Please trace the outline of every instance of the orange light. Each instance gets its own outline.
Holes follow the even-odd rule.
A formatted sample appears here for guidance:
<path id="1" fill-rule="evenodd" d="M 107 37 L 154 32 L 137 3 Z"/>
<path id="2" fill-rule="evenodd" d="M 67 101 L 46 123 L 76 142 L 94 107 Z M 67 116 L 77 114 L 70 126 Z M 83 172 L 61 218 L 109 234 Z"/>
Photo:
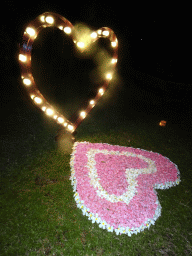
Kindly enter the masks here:
<path id="1" fill-rule="evenodd" d="M 117 63 L 117 59 L 113 58 L 111 62 L 112 64 Z"/>
<path id="2" fill-rule="evenodd" d="M 95 101 L 94 100 L 90 100 L 90 103 L 93 107 L 95 105 Z"/>
<path id="3" fill-rule="evenodd" d="M 163 120 L 159 122 L 159 126 L 166 126 L 166 121 Z"/>
<path id="4" fill-rule="evenodd" d="M 112 47 L 116 47 L 117 46 L 117 42 L 111 42 Z"/>
<path id="5" fill-rule="evenodd" d="M 86 117 L 86 112 L 84 111 L 83 110 L 80 114 L 81 117 L 84 118 Z"/>
<path id="6" fill-rule="evenodd" d="M 25 55 L 21 54 L 19 54 L 19 60 L 23 62 L 26 62 L 27 61 L 27 57 Z"/>
<path id="7" fill-rule="evenodd" d="M 57 119 L 59 123 L 63 123 L 64 121 L 65 120 L 61 117 L 57 117 L 59 118 Z"/>
<path id="8" fill-rule="evenodd" d="M 109 36 L 109 32 L 110 31 L 107 30 L 103 31 L 102 35 L 103 34 L 105 36 Z"/>
<path id="9" fill-rule="evenodd" d="M 47 110 L 46 108 L 46 114 L 49 116 L 53 115 L 54 111 L 52 109 L 48 108 Z"/>
<path id="10" fill-rule="evenodd" d="M 41 104 L 42 103 L 42 99 L 38 97 L 35 97 L 34 100 L 37 104 Z"/>
<path id="11" fill-rule="evenodd" d="M 104 94 L 104 89 L 102 88 L 99 89 L 99 94 L 102 95 Z"/>
<path id="12" fill-rule="evenodd" d="M 30 86 L 31 84 L 31 80 L 26 78 L 24 80 L 23 78 L 23 82 L 26 86 Z"/>
<path id="13" fill-rule="evenodd" d="M 36 33 L 36 32 L 33 28 L 29 27 L 28 28 L 27 26 L 26 31 L 31 37 L 34 37 Z"/>
<path id="14" fill-rule="evenodd" d="M 85 43 L 83 42 L 77 42 L 77 46 L 80 48 L 84 48 L 85 47 Z"/>
<path id="15" fill-rule="evenodd" d="M 54 22 L 54 20 L 52 16 L 47 16 L 45 19 L 46 22 L 50 24 L 53 24 Z"/>
<path id="16" fill-rule="evenodd" d="M 70 34 L 71 32 L 71 28 L 70 27 L 66 27 L 65 26 L 64 31 L 66 34 Z"/>
<path id="17" fill-rule="evenodd" d="M 74 129 L 75 128 L 71 125 L 68 125 L 68 130 L 73 131 Z"/>
<path id="18" fill-rule="evenodd" d="M 107 79 L 110 80 L 112 79 L 112 74 L 110 73 L 109 72 L 106 76 Z"/>
<path id="19" fill-rule="evenodd" d="M 93 38 L 97 38 L 97 34 L 98 33 L 94 32 L 92 33 L 91 34 L 92 39 Z"/>

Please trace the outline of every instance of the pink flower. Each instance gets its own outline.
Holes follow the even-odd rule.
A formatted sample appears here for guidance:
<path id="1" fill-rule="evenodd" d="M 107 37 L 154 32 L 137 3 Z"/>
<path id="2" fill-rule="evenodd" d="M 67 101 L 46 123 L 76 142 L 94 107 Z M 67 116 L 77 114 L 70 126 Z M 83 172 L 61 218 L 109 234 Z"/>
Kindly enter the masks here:
<path id="1" fill-rule="evenodd" d="M 110 232 L 115 229 L 115 233 L 126 233 L 130 236 L 131 232 L 136 234 L 145 228 L 149 228 L 161 214 L 161 208 L 155 188 L 165 189 L 180 183 L 179 171 L 176 165 L 167 158 L 157 153 L 129 147 L 124 147 L 98 143 L 76 142 L 73 151 L 71 158 L 71 167 L 73 175 L 71 175 L 72 184 L 76 190 L 80 201 L 84 201 L 82 208 L 85 212 L 88 208 L 94 219 L 96 215 L 101 220 L 100 227 L 107 227 Z"/>

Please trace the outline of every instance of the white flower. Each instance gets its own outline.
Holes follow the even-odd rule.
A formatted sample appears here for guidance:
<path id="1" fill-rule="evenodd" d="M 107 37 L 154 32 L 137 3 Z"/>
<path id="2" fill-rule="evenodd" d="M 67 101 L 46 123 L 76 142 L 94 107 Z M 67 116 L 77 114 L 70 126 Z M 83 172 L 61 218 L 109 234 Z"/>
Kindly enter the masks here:
<path id="1" fill-rule="evenodd" d="M 143 224 L 140 226 L 140 231 L 144 231 L 145 227 Z"/>
<path id="2" fill-rule="evenodd" d="M 105 229 L 107 224 L 106 223 L 105 221 L 101 221 L 101 224 L 100 222 L 99 227 Z"/>
<path id="3" fill-rule="evenodd" d="M 119 229 L 115 229 L 116 235 L 119 235 L 120 233 L 120 227 L 117 228 Z"/>
<path id="4" fill-rule="evenodd" d="M 107 229 L 109 232 L 113 232 L 113 226 L 107 225 Z"/>
<path id="5" fill-rule="evenodd" d="M 120 228 L 120 233 L 122 234 L 126 234 L 126 229 L 123 227 Z"/>
<path id="6" fill-rule="evenodd" d="M 132 235 L 132 230 L 128 227 L 126 227 L 126 235 L 127 233 L 129 237 L 130 236 Z"/>
<path id="7" fill-rule="evenodd" d="M 88 214 L 88 219 L 91 220 L 93 216 L 93 214 L 91 213 Z"/>
<path id="8" fill-rule="evenodd" d="M 80 199 L 79 196 L 76 196 L 75 199 L 76 203 L 80 203 Z"/>
<path id="9" fill-rule="evenodd" d="M 156 222 L 152 219 L 149 219 L 149 223 L 150 223 L 154 225 L 155 223 Z"/>
<path id="10" fill-rule="evenodd" d="M 140 233 L 140 228 L 137 228 L 135 229 L 137 233 Z"/>
<path id="11" fill-rule="evenodd" d="M 93 213 L 90 217 L 90 218 L 92 221 L 92 223 L 96 223 L 94 222 L 99 223 L 101 222 L 101 221 L 100 217 L 99 219 L 97 212 L 95 215 Z"/>
<path id="12" fill-rule="evenodd" d="M 81 208 L 84 216 L 85 214 L 87 217 L 88 212 L 88 208 L 84 207 L 83 209 Z"/>
<path id="13" fill-rule="evenodd" d="M 151 222 L 147 221 L 145 221 L 146 227 L 147 228 L 149 229 L 150 225 L 151 227 Z"/>

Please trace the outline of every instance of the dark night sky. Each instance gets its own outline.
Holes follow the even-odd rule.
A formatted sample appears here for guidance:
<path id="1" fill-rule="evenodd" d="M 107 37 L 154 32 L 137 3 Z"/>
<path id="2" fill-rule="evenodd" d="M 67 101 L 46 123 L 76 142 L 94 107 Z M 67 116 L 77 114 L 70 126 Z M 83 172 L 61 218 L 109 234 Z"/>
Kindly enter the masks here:
<path id="1" fill-rule="evenodd" d="M 134 70 L 166 81 L 172 81 L 169 90 L 176 91 L 183 90 L 188 96 L 191 92 L 192 79 L 191 74 L 191 62 L 192 52 L 191 47 L 192 43 L 191 34 L 191 16 L 188 14 L 189 6 L 175 5 L 168 8 L 162 5 L 154 4 L 154 6 L 144 4 L 142 5 L 130 3 L 125 3 L 124 1 L 110 2 L 89 1 L 88 3 L 84 2 L 69 2 L 65 8 L 65 2 L 55 1 L 41 1 L 37 4 L 28 1 L 19 4 L 15 1 L 6 1 L 5 5 L 7 14 L 7 22 L 4 15 L 0 24 L 1 32 L 1 47 L 3 47 L 1 54 L 1 71 L 5 68 L 4 75 L 12 73 L 10 76 L 18 76 L 19 72 L 18 66 L 16 61 L 17 55 L 16 56 L 17 45 L 20 41 L 22 37 L 22 32 L 26 24 L 45 11 L 49 11 L 58 13 L 64 16 L 73 24 L 77 22 L 83 22 L 95 29 L 104 26 L 108 26 L 114 30 L 119 40 L 119 54 L 118 71 L 127 87 L 126 81 L 128 74 Z M 148 86 L 150 90 L 158 90 L 158 84 L 154 85 Z M 139 87 L 145 86 L 140 83 Z M 4 92 L 8 88 L 3 88 Z M 10 59 L 12 63 L 10 68 Z M 4 65 L 4 58 L 6 65 Z"/>

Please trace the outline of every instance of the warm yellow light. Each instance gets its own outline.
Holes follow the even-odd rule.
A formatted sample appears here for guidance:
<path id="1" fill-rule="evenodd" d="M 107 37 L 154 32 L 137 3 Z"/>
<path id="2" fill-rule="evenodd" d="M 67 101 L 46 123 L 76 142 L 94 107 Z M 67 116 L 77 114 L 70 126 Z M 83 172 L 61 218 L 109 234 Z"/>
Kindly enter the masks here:
<path id="1" fill-rule="evenodd" d="M 98 30 L 97 32 L 100 36 L 102 34 L 102 30 Z"/>
<path id="2" fill-rule="evenodd" d="M 95 101 L 94 100 L 90 100 L 90 103 L 92 106 L 95 105 Z"/>
<path id="3" fill-rule="evenodd" d="M 45 111 L 46 109 L 46 107 L 44 105 L 42 108 L 42 111 Z"/>
<path id="4" fill-rule="evenodd" d="M 104 30 L 102 34 L 105 36 L 109 36 L 109 31 L 108 30 Z"/>
<path id="5" fill-rule="evenodd" d="M 54 115 L 53 118 L 56 119 L 57 119 L 57 115 Z"/>
<path id="6" fill-rule="evenodd" d="M 42 103 L 42 99 L 38 97 L 35 97 L 34 100 L 37 104 L 41 104 Z"/>
<path id="7" fill-rule="evenodd" d="M 85 47 L 85 43 L 83 42 L 77 42 L 77 46 L 80 48 L 84 48 Z"/>
<path id="8" fill-rule="evenodd" d="M 42 22 L 45 22 L 45 16 L 41 16 L 40 19 Z"/>
<path id="9" fill-rule="evenodd" d="M 98 33 L 94 32 L 92 33 L 91 34 L 92 39 L 93 38 L 97 38 L 97 34 Z"/>
<path id="10" fill-rule="evenodd" d="M 71 131 L 75 130 L 73 129 L 75 128 L 71 125 L 68 125 L 68 129 Z"/>
<path id="11" fill-rule="evenodd" d="M 63 26 L 61 26 L 57 27 L 61 30 L 63 30 Z"/>
<path id="12" fill-rule="evenodd" d="M 30 95 L 31 99 L 34 99 L 35 95 Z"/>
<path id="13" fill-rule="evenodd" d="M 54 20 L 52 16 L 47 16 L 45 19 L 47 23 L 52 24 L 54 23 Z"/>
<path id="14" fill-rule="evenodd" d="M 51 109 L 49 108 L 47 109 L 46 110 L 46 114 L 50 116 L 55 112 Z"/>
<path id="15" fill-rule="evenodd" d="M 117 59 L 113 58 L 111 62 L 113 64 L 117 63 Z"/>
<path id="16" fill-rule="evenodd" d="M 25 55 L 21 54 L 19 54 L 19 60 L 23 62 L 26 62 L 27 61 L 27 57 Z"/>
<path id="17" fill-rule="evenodd" d="M 66 34 L 70 34 L 71 32 L 71 28 L 70 27 L 66 27 L 65 26 L 64 31 Z"/>
<path id="18" fill-rule="evenodd" d="M 117 42 L 111 42 L 112 47 L 116 47 L 117 46 Z"/>
<path id="19" fill-rule="evenodd" d="M 23 82 L 26 86 L 30 86 L 31 84 L 31 80 L 26 78 L 24 80 L 23 78 Z"/>
<path id="20" fill-rule="evenodd" d="M 86 112 L 84 111 L 83 110 L 80 114 L 81 117 L 84 118 L 86 117 Z"/>
<path id="21" fill-rule="evenodd" d="M 104 94 L 104 89 L 102 88 L 99 89 L 99 94 L 102 95 Z"/>
<path id="22" fill-rule="evenodd" d="M 59 123 L 63 123 L 64 121 L 65 120 L 61 117 L 60 117 L 57 119 Z"/>
<path id="23" fill-rule="evenodd" d="M 107 79 L 110 80 L 112 79 L 112 74 L 110 73 L 109 72 L 106 76 Z"/>
<path id="24" fill-rule="evenodd" d="M 34 37 L 36 33 L 34 29 L 30 27 L 28 27 L 27 26 L 26 31 L 29 35 L 33 37 L 33 35 Z"/>

